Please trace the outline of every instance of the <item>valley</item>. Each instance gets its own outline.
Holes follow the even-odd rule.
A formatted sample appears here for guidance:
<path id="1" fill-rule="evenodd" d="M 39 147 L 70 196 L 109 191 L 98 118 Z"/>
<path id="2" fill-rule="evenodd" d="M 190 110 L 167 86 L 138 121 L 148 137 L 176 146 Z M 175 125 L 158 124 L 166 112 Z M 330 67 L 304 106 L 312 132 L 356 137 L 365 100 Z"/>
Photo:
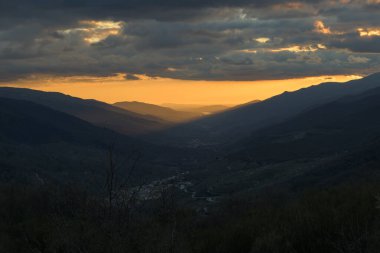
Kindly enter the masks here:
<path id="1" fill-rule="evenodd" d="M 360 154 L 362 150 L 377 144 L 371 144 L 380 134 L 380 124 L 378 115 L 380 96 L 380 76 L 376 74 L 363 79 L 342 84 L 325 84 L 277 96 L 266 101 L 254 102 L 198 119 L 160 130 L 168 121 L 168 117 L 158 118 L 163 113 L 181 114 L 180 111 L 141 104 L 120 104 L 116 107 L 92 100 L 83 100 L 58 94 L 21 89 L 0 88 L 2 100 L 2 119 L 7 121 L 7 128 L 2 130 L 3 150 L 11 154 L 24 152 L 24 165 L 10 156 L 2 156 L 4 171 L 2 178 L 19 177 L 19 173 L 30 181 L 72 183 L 79 182 L 88 177 L 100 179 L 107 166 L 107 153 L 110 147 L 114 147 L 113 162 L 122 168 L 119 177 L 128 174 L 129 154 L 138 154 L 139 158 L 131 185 L 141 185 L 141 199 L 156 199 L 163 190 L 175 187 L 184 201 L 190 200 L 191 205 L 209 205 L 232 196 L 256 196 L 275 189 L 291 195 L 317 185 L 327 185 L 338 182 L 344 182 L 358 173 L 363 175 L 363 180 L 371 174 L 364 163 L 361 172 L 355 171 L 355 166 L 342 171 L 337 164 L 345 164 L 352 156 Z M 137 122 L 156 122 L 162 124 L 151 134 L 142 135 L 134 130 L 126 137 L 120 127 L 131 117 Z M 28 160 L 39 161 L 39 166 L 28 167 Z M 104 113 L 105 121 L 98 120 Z M 93 116 L 89 117 L 86 112 L 93 112 Z M 8 173 L 16 168 L 17 173 Z M 49 114 L 42 117 L 44 111 Z M 72 178 L 74 169 L 76 176 Z"/>

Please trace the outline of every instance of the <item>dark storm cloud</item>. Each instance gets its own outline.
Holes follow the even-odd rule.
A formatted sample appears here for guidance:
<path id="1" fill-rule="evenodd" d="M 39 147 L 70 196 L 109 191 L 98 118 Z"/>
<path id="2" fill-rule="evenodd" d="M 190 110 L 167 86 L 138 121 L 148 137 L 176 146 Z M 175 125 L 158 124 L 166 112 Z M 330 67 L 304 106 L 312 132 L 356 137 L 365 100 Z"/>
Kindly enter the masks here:
<path id="1" fill-rule="evenodd" d="M 357 33 L 352 33 L 354 34 L 350 34 L 343 36 L 339 36 L 340 38 L 331 41 L 329 44 L 331 47 L 343 49 L 347 49 L 353 52 L 362 53 L 376 53 L 380 54 L 380 36 L 361 36 Z M 380 34 L 380 29 L 379 32 Z"/>
<path id="2" fill-rule="evenodd" d="M 167 0 L 163 1 L 151 0 L 29 0 L 7 1 L 1 0 L 0 5 L 3 13 L 7 14 L 10 11 L 35 10 L 39 12 L 48 10 L 49 11 L 58 9 L 69 10 L 79 10 L 83 13 L 90 13 L 101 10 L 111 13 L 119 13 L 130 10 L 143 10 L 147 11 L 156 10 L 169 10 L 209 8 L 228 7 L 254 7 L 259 8 L 278 4 L 282 4 L 291 2 L 308 3 L 316 3 L 323 2 L 320 0 L 301 0 L 297 1 L 281 0 Z"/>
<path id="3" fill-rule="evenodd" d="M 141 79 L 137 76 L 132 74 L 127 74 L 125 77 L 126 80 L 139 80 Z"/>
<path id="4" fill-rule="evenodd" d="M 86 75 L 97 76 L 111 76 L 117 73 L 128 73 L 127 79 L 136 78 L 140 73 L 155 77 L 203 80 L 243 80 L 276 79 L 327 74 L 364 74 L 380 70 L 380 36 L 376 32 L 380 27 L 380 10 L 378 1 L 353 0 L 349 1 L 329 0 L 312 1 L 260 0 L 131 0 L 28 0 L 8 1 L 0 0 L 0 80 L 8 81 L 40 74 L 64 76 Z M 360 36 L 358 29 L 372 29 L 371 36 Z M 94 21 L 110 21 L 103 25 Z M 316 21 L 320 22 L 318 27 L 314 26 Z"/>

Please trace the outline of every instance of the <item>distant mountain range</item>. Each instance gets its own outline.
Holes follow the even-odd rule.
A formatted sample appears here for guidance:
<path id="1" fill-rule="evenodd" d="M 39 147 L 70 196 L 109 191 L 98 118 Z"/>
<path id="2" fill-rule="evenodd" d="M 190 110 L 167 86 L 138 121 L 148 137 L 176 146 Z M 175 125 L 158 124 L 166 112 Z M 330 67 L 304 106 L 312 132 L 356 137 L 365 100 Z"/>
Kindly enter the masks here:
<path id="1" fill-rule="evenodd" d="M 234 146 L 246 154 L 253 159 L 271 161 L 283 161 L 295 159 L 318 157 L 347 152 L 360 148 L 377 139 L 380 139 L 380 87 L 359 94 L 347 96 L 312 109 L 282 123 L 256 131 L 250 136 L 243 139 Z"/>
<path id="2" fill-rule="evenodd" d="M 380 75 L 374 75 L 359 81 L 340 85 L 348 90 L 341 91 L 342 97 L 307 109 L 291 118 L 254 131 L 238 141 L 235 138 L 233 143 L 225 146 L 219 153 L 220 156 L 211 161 L 199 171 L 193 172 L 199 183 L 197 190 L 215 198 L 231 194 L 246 195 L 274 189 L 285 192 L 302 191 L 307 188 L 338 184 L 344 182 L 357 182 L 365 180 L 380 180 Z M 360 90 L 356 85 L 365 90 L 352 95 L 353 90 Z M 305 90 L 303 94 L 309 94 Z M 330 88 L 331 83 L 326 87 Z"/>
<path id="3" fill-rule="evenodd" d="M 67 113 L 99 126 L 111 129 L 123 134 L 132 135 L 136 135 L 145 134 L 154 131 L 167 128 L 178 123 L 186 122 L 198 119 L 212 113 L 224 110 L 228 107 L 222 106 L 188 106 L 185 110 L 181 111 L 166 107 L 150 104 L 138 102 L 119 102 L 112 105 L 102 102 L 90 99 L 82 99 L 55 92 L 44 92 L 30 89 L 5 87 L 0 87 L 0 97 L 29 101 L 44 105 L 56 110 Z"/>
<path id="4" fill-rule="evenodd" d="M 121 174 L 129 173 L 130 159 L 136 156 L 140 157 L 137 169 L 133 173 L 134 177 L 145 180 L 172 175 L 178 170 L 176 166 L 186 167 L 189 162 L 181 166 L 183 157 L 186 157 L 186 150 L 168 148 L 149 144 L 135 138 L 124 135 L 106 128 L 97 126 L 72 115 L 29 101 L 0 97 L 0 182 L 51 183 L 66 183 L 71 184 L 82 183 L 94 188 L 99 187 L 110 159 L 108 153 L 112 149 L 116 165 Z M 62 98 L 59 94 L 57 98 Z M 69 101 L 66 105 L 70 104 L 70 97 Z"/>
<path id="5" fill-rule="evenodd" d="M 65 113 L 57 111 L 45 106 L 24 100 L 19 100 L 0 97 L 0 139 L 2 143 L 12 143 L 14 142 L 22 144 L 46 144 L 58 142 L 69 142 L 88 146 L 105 145 L 108 139 L 111 143 L 112 136 L 116 136 L 118 140 L 126 142 L 132 142 L 132 139 L 104 128 L 100 128 L 80 119 Z"/>
<path id="6" fill-rule="evenodd" d="M 47 106 L 58 111 L 64 112 L 99 126 L 111 129 L 123 134 L 132 135 L 140 134 L 155 130 L 164 128 L 170 124 L 164 120 L 150 115 L 143 115 L 130 111 L 125 110 L 96 100 L 86 100 L 65 95 L 60 93 L 50 92 L 45 92 L 27 89 L 0 87 L 0 97 L 9 98 L 34 102 L 43 105 Z"/>
<path id="7" fill-rule="evenodd" d="M 165 103 L 167 104 L 163 104 L 163 106 L 174 109 L 180 111 L 196 113 L 202 115 L 208 115 L 221 112 L 233 107 L 231 104 L 231 106 L 225 105 L 207 105 L 185 104 L 181 104 Z"/>
<path id="8" fill-rule="evenodd" d="M 96 181 L 104 169 L 104 164 L 107 150 L 110 145 L 117 144 L 121 152 L 127 154 L 136 148 L 140 149 L 144 147 L 143 143 L 107 129 L 98 127 L 68 114 L 54 110 L 48 107 L 31 102 L 0 97 L 0 181 L 18 181 L 32 182 L 36 180 L 40 183 L 51 182 L 62 182 L 67 183 Z"/>
<path id="9" fill-rule="evenodd" d="M 145 103 L 139 102 L 133 101 L 135 102 L 119 102 L 114 104 L 114 106 L 124 109 L 128 111 L 137 113 L 143 115 L 152 116 L 170 122 L 176 123 L 181 122 L 185 122 L 199 118 L 205 115 L 198 112 L 184 111 L 180 111 L 176 110 L 166 107 Z"/>
<path id="10" fill-rule="evenodd" d="M 279 123 L 296 116 L 301 113 L 346 96 L 351 95 L 359 94 L 373 88 L 380 87 L 380 74 L 378 73 L 359 80 L 356 80 L 345 83 L 326 83 L 306 88 L 293 92 L 287 92 L 264 101 L 235 107 L 229 110 L 185 124 L 173 127 L 160 133 L 149 136 L 153 141 L 165 142 L 171 145 L 206 146 L 231 143 L 237 140 L 248 136 L 254 131 Z"/>

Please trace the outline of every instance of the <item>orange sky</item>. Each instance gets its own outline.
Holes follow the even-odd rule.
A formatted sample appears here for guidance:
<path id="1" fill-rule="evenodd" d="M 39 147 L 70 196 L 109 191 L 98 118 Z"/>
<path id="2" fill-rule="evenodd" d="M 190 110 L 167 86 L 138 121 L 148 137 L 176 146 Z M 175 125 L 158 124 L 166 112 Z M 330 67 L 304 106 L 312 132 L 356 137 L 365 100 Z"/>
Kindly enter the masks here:
<path id="1" fill-rule="evenodd" d="M 31 78 L 7 85 L 7 86 L 26 87 L 39 90 L 48 91 L 55 91 L 82 98 L 90 98 L 112 103 L 120 101 L 138 101 L 156 104 L 170 103 L 185 104 L 218 104 L 233 105 L 245 103 L 257 99 L 262 100 L 281 93 L 285 91 L 292 91 L 324 82 L 334 81 L 343 82 L 361 77 L 357 76 L 328 76 L 312 77 L 284 80 L 242 81 L 192 81 L 157 78 L 157 79 L 140 76 L 141 80 L 126 80 L 122 74 L 117 76 L 104 78 L 86 77 L 72 77 L 68 78 L 58 77 L 37 77 Z"/>

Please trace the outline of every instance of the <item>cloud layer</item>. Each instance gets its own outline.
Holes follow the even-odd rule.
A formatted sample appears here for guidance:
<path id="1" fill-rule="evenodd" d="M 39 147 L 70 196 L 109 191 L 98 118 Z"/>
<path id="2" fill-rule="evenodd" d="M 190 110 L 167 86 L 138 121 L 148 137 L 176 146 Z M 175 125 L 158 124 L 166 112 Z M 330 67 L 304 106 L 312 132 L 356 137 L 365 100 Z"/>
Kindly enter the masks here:
<path id="1" fill-rule="evenodd" d="M 117 73 L 126 73 L 126 79 L 136 79 L 138 75 L 194 80 L 248 80 L 277 79 L 308 76 L 339 74 L 365 74 L 380 71 L 380 0 L 322 0 L 318 1 L 252 0 L 68 0 L 26 0 L 10 1 L 0 0 L 0 81 L 11 81 L 36 75 L 73 76 L 83 75 L 90 76 L 111 76 Z"/>

